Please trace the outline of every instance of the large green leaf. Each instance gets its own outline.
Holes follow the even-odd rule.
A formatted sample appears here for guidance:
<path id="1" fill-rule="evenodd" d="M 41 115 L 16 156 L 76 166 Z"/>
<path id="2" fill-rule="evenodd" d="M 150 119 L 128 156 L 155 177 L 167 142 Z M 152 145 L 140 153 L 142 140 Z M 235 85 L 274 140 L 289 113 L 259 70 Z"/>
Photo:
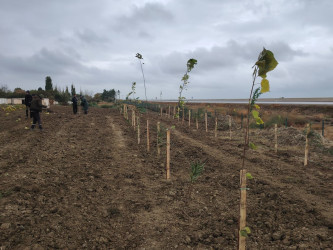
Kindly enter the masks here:
<path id="1" fill-rule="evenodd" d="M 278 64 L 277 60 L 275 59 L 274 55 L 270 50 L 266 50 L 264 47 L 263 50 L 260 54 L 258 58 L 258 60 L 255 65 L 257 65 L 259 69 L 258 76 L 263 77 L 261 78 L 266 78 L 266 73 L 273 70 Z"/>
<path id="2" fill-rule="evenodd" d="M 187 72 L 189 72 L 195 67 L 193 66 L 197 64 L 197 60 L 192 58 L 188 60 L 187 65 Z"/>

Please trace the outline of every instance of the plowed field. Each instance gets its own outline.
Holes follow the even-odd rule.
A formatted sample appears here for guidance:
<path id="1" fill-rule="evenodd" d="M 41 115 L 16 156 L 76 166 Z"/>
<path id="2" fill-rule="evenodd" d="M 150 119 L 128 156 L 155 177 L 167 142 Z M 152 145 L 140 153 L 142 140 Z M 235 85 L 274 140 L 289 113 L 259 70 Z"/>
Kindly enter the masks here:
<path id="1" fill-rule="evenodd" d="M 200 123 L 197 131 L 194 121 L 189 127 L 187 121 L 183 124 L 174 119 L 151 112 L 140 114 L 141 141 L 138 145 L 137 133 L 131 125 L 131 111 L 127 122 L 117 109 L 105 108 L 90 108 L 88 115 L 72 115 L 71 107 L 51 106 L 50 113 L 41 113 L 44 128 L 44 132 L 26 130 L 24 126 L 30 126 L 30 119 L 24 119 L 24 110 L 16 110 L 8 115 L 0 114 L 0 249 L 224 249 L 237 249 L 239 202 L 239 173 L 242 161 L 242 130 L 235 125 L 230 136 L 229 130 L 220 129 L 214 137 L 214 124 L 210 122 L 209 131 L 205 132 L 204 125 Z M 304 132 L 291 128 L 278 128 L 278 154 L 274 150 L 274 130 L 251 130 L 251 140 L 258 146 L 258 150 L 249 150 L 246 156 L 245 167 L 255 179 L 248 180 L 247 205 L 247 223 L 252 232 L 247 239 L 247 249 L 331 249 L 333 242 L 333 157 L 328 147 L 330 142 L 323 143 L 316 133 L 310 139 L 309 166 L 303 164 L 305 141 Z M 165 130 L 173 125 L 176 129 L 171 129 L 171 180 L 166 181 Z M 190 165 L 196 161 L 205 162 L 205 170 L 195 183 L 190 183 Z M 156 124 L 161 121 L 162 137 L 161 155 L 157 156 L 157 139 Z M 146 121 L 148 117 L 150 126 L 150 151 L 147 153 L 146 134 Z"/>

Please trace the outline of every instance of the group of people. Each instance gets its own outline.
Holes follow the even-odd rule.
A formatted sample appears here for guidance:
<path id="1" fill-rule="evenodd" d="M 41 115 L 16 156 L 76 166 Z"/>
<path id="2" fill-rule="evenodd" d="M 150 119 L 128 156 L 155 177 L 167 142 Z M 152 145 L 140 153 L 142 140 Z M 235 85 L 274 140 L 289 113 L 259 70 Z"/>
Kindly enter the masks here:
<path id="1" fill-rule="evenodd" d="M 86 114 L 88 113 L 88 106 L 89 106 L 87 101 L 86 98 L 82 95 L 80 95 L 81 104 L 80 104 L 82 107 L 85 115 Z M 75 114 L 77 113 L 78 107 L 77 108 L 78 102 L 78 98 L 77 98 L 75 93 L 72 99 L 73 111 L 74 115 Z"/>
<path id="2" fill-rule="evenodd" d="M 42 131 L 43 129 L 40 114 L 41 111 L 42 113 L 42 108 L 45 107 L 42 103 L 42 98 L 39 96 L 35 94 L 30 95 L 30 91 L 26 91 L 25 97 L 26 113 L 26 119 L 28 119 L 29 117 L 29 110 L 30 112 L 30 118 L 33 118 L 33 121 L 31 126 L 31 130 L 33 130 L 36 126 L 38 122 L 39 129 Z M 80 104 L 83 108 L 84 114 L 88 114 L 88 103 L 86 99 L 83 95 L 80 95 L 81 104 Z M 78 100 L 75 93 L 72 99 L 73 107 L 73 113 L 76 114 L 78 109 L 77 107 L 78 103 Z"/>

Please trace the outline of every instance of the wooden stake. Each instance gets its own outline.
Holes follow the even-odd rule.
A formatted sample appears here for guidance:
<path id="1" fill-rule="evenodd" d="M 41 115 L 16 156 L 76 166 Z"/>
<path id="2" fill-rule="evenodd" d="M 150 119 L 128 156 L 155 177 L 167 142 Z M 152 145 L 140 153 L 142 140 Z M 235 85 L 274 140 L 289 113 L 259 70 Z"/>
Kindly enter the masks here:
<path id="1" fill-rule="evenodd" d="M 246 170 L 244 169 L 242 170 L 240 170 L 240 211 L 239 226 L 238 249 L 241 250 L 245 250 L 246 248 L 246 237 L 243 236 L 242 237 L 240 232 L 246 227 L 246 193 L 247 189 L 246 184 Z"/>
<path id="2" fill-rule="evenodd" d="M 140 124 L 139 115 L 137 118 L 137 130 L 138 134 L 137 132 L 138 138 L 138 144 L 140 144 Z"/>
<path id="3" fill-rule="evenodd" d="M 182 124 L 184 124 L 185 115 L 184 108 L 183 106 L 182 111 Z"/>
<path id="4" fill-rule="evenodd" d="M 170 130 L 167 130 L 167 153 L 166 151 L 167 155 L 166 171 L 166 178 L 167 180 L 170 179 Z"/>
<path id="5" fill-rule="evenodd" d="M 197 131 L 199 126 L 198 125 L 198 117 L 196 117 L 196 127 Z"/>
<path id="6" fill-rule="evenodd" d="M 160 135 L 161 137 L 160 132 L 160 122 L 157 122 L 157 153 L 159 157 L 160 155 Z"/>
<path id="7" fill-rule="evenodd" d="M 150 147 L 149 134 L 149 120 L 147 120 L 147 151 L 149 152 L 150 151 Z"/>
<path id="8" fill-rule="evenodd" d="M 131 118 L 132 128 L 134 125 L 134 121 L 133 108 L 132 110 L 132 114 Z"/>
<path id="9" fill-rule="evenodd" d="M 170 120 L 171 113 L 171 109 L 169 105 L 168 109 L 169 108 L 168 113 L 168 117 Z"/>
<path id="10" fill-rule="evenodd" d="M 277 153 L 278 149 L 277 133 L 277 124 L 275 124 L 275 153 Z"/>
<path id="11" fill-rule="evenodd" d="M 217 138 L 217 132 L 218 122 L 217 117 L 215 117 L 215 138 Z"/>
<path id="12" fill-rule="evenodd" d="M 161 106 L 160 111 L 160 116 L 162 117 L 163 108 Z"/>
<path id="13" fill-rule="evenodd" d="M 175 118 L 176 112 L 176 106 L 174 106 L 173 109 L 173 120 Z"/>
<path id="14" fill-rule="evenodd" d="M 307 124 L 306 139 L 305 151 L 304 166 L 307 166 L 308 165 L 308 161 L 309 147 L 308 136 L 310 132 L 310 124 Z"/>
<path id="15" fill-rule="evenodd" d="M 189 122 L 188 123 L 190 128 L 191 120 L 191 110 L 189 110 Z"/>
<path id="16" fill-rule="evenodd" d="M 208 132 L 208 124 L 207 111 L 205 114 L 205 124 L 206 132 Z"/>
<path id="17" fill-rule="evenodd" d="M 136 129 L 136 118 L 135 109 L 133 112 L 134 117 L 133 122 L 134 132 Z"/>
<path id="18" fill-rule="evenodd" d="M 229 123 L 230 137 L 230 141 L 232 137 L 232 122 L 230 114 L 229 116 Z"/>
<path id="19" fill-rule="evenodd" d="M 178 117 L 178 123 L 180 119 L 180 107 L 177 107 Z"/>

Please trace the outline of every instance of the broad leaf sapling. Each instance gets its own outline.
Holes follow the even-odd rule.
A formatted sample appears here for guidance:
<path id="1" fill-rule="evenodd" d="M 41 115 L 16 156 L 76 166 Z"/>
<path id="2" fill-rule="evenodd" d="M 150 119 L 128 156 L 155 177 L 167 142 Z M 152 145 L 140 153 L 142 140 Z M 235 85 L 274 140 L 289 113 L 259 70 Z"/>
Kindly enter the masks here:
<path id="1" fill-rule="evenodd" d="M 182 83 L 179 87 L 178 108 L 177 106 L 177 117 L 179 117 L 180 109 L 183 108 L 184 108 L 186 98 L 182 96 L 182 94 L 183 90 L 187 89 L 187 88 L 189 81 L 189 74 L 194 67 L 197 63 L 197 60 L 192 58 L 187 61 L 187 68 L 186 72 L 182 78 Z"/>
<path id="2" fill-rule="evenodd" d="M 249 99 L 247 117 L 247 122 L 245 130 L 244 141 L 244 145 L 242 161 L 242 167 L 241 174 L 244 170 L 245 164 L 245 156 L 247 148 L 249 147 L 256 150 L 256 146 L 252 143 L 249 142 L 249 127 L 250 113 L 251 113 L 257 124 L 264 124 L 263 120 L 259 117 L 259 111 L 260 107 L 256 103 L 256 102 L 260 95 L 269 91 L 270 87 L 269 82 L 266 78 L 268 72 L 274 70 L 278 63 L 274 57 L 274 54 L 270 51 L 263 48 L 263 51 L 260 53 L 257 61 L 253 67 L 254 69 L 252 76 L 253 80 Z M 240 213 L 240 217 L 239 240 L 238 245 L 239 249 L 245 249 L 245 242 L 244 237 L 247 237 L 251 232 L 250 228 L 246 226 L 246 193 L 247 188 L 245 184 L 247 179 L 252 179 L 253 177 L 250 173 L 246 173 L 245 182 L 243 180 L 241 176 L 241 194 Z M 262 78 L 261 82 L 261 86 L 254 90 L 254 86 L 257 78 L 258 75 Z M 242 202 L 245 203 L 244 209 L 242 207 Z"/>
<path id="3" fill-rule="evenodd" d="M 135 57 L 137 57 L 140 63 L 140 65 L 143 77 L 145 92 L 145 98 L 147 103 L 146 87 L 145 80 L 145 78 L 143 68 L 143 66 L 141 65 L 145 64 L 140 61 L 144 59 L 143 58 L 141 54 L 139 53 L 137 53 Z"/>

